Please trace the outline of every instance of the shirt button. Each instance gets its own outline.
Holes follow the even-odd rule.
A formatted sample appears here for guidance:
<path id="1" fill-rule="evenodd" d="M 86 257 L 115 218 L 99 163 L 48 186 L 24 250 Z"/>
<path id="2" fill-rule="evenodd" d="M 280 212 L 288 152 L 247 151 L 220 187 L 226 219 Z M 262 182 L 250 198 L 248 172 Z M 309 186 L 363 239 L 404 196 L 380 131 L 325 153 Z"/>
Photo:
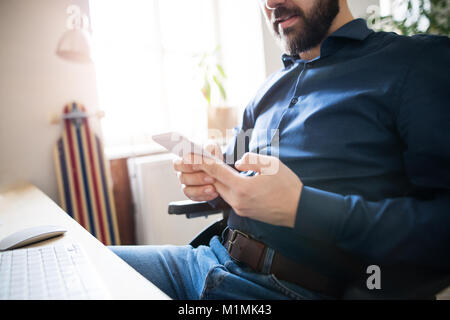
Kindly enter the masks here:
<path id="1" fill-rule="evenodd" d="M 298 101 L 298 99 L 299 98 L 295 97 L 291 99 L 290 105 L 291 107 L 295 105 Z"/>

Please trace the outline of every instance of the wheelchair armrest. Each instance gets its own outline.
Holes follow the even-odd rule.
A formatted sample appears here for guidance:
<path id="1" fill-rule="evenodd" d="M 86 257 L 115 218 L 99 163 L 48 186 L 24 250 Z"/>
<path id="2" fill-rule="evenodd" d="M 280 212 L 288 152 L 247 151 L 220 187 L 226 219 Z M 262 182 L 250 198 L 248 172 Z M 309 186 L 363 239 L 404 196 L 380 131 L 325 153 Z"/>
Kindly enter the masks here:
<path id="1" fill-rule="evenodd" d="M 222 213 L 225 208 L 219 207 L 216 208 L 206 201 L 197 202 L 190 200 L 185 200 L 181 201 L 175 201 L 169 203 L 168 212 L 169 214 L 182 215 L 186 215 L 187 218 L 206 217 L 209 215 L 215 214 Z"/>

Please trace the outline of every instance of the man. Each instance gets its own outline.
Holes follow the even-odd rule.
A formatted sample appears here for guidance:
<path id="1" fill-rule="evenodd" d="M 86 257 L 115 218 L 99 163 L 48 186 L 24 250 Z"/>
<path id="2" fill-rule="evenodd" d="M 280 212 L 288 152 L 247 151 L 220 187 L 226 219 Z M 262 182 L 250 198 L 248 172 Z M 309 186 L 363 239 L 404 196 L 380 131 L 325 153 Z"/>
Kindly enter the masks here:
<path id="1" fill-rule="evenodd" d="M 218 161 L 207 161 L 195 156 L 176 161 L 174 165 L 185 193 L 191 200 L 229 203 L 232 208 L 228 220 L 228 227 L 221 237 L 213 237 L 208 246 L 192 247 L 161 246 L 111 247 L 115 252 L 170 296 L 177 299 L 313 299 L 348 297 L 352 287 L 357 298 L 375 294 L 388 298 L 407 293 L 414 297 L 414 292 L 450 274 L 450 89 L 450 39 L 442 36 L 423 36 L 407 37 L 369 30 L 364 20 L 353 18 L 345 0 L 261 0 L 268 24 L 286 52 L 283 56 L 284 68 L 268 79 L 245 110 L 240 131 L 225 152 L 225 158 L 234 160 L 226 165 L 218 148 L 209 149 L 218 157 Z M 257 171 L 255 176 L 241 175 L 239 171 Z M 431 289 L 420 294 L 427 296 L 436 293 Z M 371 269 L 378 272 L 372 279 Z"/>

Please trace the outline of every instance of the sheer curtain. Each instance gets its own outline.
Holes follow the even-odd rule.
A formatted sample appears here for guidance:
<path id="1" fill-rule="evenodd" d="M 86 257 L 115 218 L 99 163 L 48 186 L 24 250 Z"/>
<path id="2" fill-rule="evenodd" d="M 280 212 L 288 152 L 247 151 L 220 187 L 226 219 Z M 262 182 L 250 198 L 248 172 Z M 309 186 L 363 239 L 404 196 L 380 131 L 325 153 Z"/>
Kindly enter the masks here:
<path id="1" fill-rule="evenodd" d="M 106 149 L 152 147 L 151 134 L 169 131 L 177 131 L 198 140 L 206 139 L 207 121 L 206 102 L 201 94 L 202 76 L 198 71 L 198 55 L 221 46 L 219 58 L 227 74 L 226 88 L 228 93 L 228 104 L 239 108 L 240 114 L 265 77 L 263 47 L 261 31 L 262 26 L 257 1 L 226 0 L 90 0 L 90 8 L 100 108 L 106 111 L 106 117 L 101 121 Z"/>

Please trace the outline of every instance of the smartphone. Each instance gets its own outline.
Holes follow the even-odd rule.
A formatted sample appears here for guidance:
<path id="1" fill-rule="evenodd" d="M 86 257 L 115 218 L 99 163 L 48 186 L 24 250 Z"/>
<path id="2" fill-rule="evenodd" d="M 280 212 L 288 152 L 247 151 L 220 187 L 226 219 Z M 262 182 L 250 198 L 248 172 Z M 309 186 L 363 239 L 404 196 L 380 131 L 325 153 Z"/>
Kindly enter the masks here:
<path id="1" fill-rule="evenodd" d="M 169 132 L 161 134 L 151 136 L 153 140 L 165 148 L 170 152 L 180 157 L 182 157 L 191 153 L 212 159 L 215 159 L 213 155 L 202 147 L 202 146 L 193 142 L 184 136 L 179 133 L 175 132 Z"/>
<path id="2" fill-rule="evenodd" d="M 205 157 L 211 159 L 216 159 L 211 153 L 206 150 L 201 146 L 190 140 L 184 136 L 176 132 L 162 133 L 164 134 L 153 135 L 152 138 L 153 140 L 165 148 L 170 152 L 181 157 L 182 157 L 191 153 Z M 241 171 L 240 174 L 247 176 L 255 176 L 260 173 L 253 171 Z"/>

